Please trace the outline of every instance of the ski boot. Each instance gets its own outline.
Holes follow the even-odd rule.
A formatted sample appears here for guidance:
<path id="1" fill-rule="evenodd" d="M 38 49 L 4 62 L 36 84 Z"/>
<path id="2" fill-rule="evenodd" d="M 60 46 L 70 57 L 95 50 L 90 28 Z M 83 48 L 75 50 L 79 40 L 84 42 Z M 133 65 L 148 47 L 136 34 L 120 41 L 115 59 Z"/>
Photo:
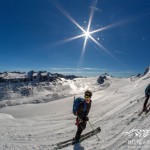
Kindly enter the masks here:
<path id="1" fill-rule="evenodd" d="M 72 142 L 72 146 L 73 145 L 80 142 L 80 140 L 73 138 Z"/>

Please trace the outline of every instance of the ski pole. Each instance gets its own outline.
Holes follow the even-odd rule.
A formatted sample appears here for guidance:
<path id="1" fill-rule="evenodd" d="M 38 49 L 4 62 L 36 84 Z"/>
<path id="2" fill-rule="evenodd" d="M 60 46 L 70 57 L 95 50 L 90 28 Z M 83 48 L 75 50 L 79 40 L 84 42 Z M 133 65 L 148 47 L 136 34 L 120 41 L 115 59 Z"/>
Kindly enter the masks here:
<path id="1" fill-rule="evenodd" d="M 88 121 L 93 131 L 94 133 L 94 129 L 90 122 Z M 100 142 L 100 139 L 97 134 L 95 134 L 97 137 Z M 82 120 L 78 115 L 76 116 L 81 120 Z M 81 126 L 80 126 L 81 128 L 83 127 Z"/>
<path id="2" fill-rule="evenodd" d="M 94 129 L 91 123 L 88 121 L 93 131 L 94 131 Z M 95 134 L 97 137 L 100 142 L 100 139 L 97 134 Z"/>

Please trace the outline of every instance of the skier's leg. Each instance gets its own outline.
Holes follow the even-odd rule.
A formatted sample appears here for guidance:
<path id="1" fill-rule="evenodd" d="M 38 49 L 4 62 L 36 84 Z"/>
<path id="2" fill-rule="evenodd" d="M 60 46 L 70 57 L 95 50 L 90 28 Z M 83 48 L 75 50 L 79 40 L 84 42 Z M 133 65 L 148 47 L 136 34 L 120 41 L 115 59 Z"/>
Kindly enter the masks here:
<path id="1" fill-rule="evenodd" d="M 86 128 L 86 122 L 81 122 L 83 123 L 78 124 L 78 127 L 75 138 L 78 142 L 79 141 L 81 136 L 82 131 Z"/>
<path id="2" fill-rule="evenodd" d="M 146 110 L 147 104 L 149 97 L 147 94 L 146 97 L 143 108 L 143 111 L 146 111 L 147 109 Z"/>
<path id="3" fill-rule="evenodd" d="M 76 141 L 79 142 L 81 134 L 83 130 L 77 130 L 75 138 Z"/>

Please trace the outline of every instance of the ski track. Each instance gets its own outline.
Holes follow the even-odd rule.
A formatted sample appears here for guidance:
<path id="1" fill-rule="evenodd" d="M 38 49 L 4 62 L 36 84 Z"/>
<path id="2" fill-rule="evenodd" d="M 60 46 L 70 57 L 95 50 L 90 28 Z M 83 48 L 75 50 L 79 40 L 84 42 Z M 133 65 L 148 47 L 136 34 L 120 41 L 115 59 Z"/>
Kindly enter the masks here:
<path id="1" fill-rule="evenodd" d="M 145 87 L 150 80 L 150 78 L 145 79 L 144 76 L 142 79 L 136 80 L 134 82 L 129 79 L 124 79 L 110 78 L 111 82 L 109 86 L 108 86 L 103 89 L 93 93 L 93 98 L 92 107 L 89 115 L 90 121 L 94 128 L 101 126 L 102 131 L 97 135 L 102 141 L 98 141 L 96 136 L 87 139 L 80 144 L 64 148 L 61 150 L 124 150 L 128 149 L 135 150 L 133 149 L 143 150 L 150 149 L 150 144 L 140 145 L 141 146 L 135 145 L 133 146 L 128 144 L 128 141 L 131 140 L 131 137 L 126 136 L 122 133 L 135 129 L 150 129 L 150 117 L 149 115 L 138 117 L 137 114 L 141 111 L 144 100 L 144 91 Z M 50 102 L 45 104 L 33 105 L 15 106 L 1 109 L 0 113 L 12 114 L 15 118 L 0 119 L 0 150 L 52 150 L 56 147 L 54 145 L 59 142 L 73 138 L 76 132 L 76 126 L 74 125 L 76 117 L 71 114 L 73 97 L 69 97 L 56 101 Z M 90 126 L 87 122 L 87 127 L 84 133 L 92 130 Z M 150 135 L 142 139 L 143 142 L 149 141 Z"/>

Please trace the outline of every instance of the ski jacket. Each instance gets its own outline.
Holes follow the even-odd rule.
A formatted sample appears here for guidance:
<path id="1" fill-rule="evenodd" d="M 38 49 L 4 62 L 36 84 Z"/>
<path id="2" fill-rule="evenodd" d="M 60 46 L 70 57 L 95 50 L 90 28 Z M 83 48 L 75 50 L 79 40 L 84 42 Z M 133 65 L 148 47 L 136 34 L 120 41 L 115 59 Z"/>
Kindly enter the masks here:
<path id="1" fill-rule="evenodd" d="M 150 97 L 150 84 L 146 87 L 145 91 L 145 95 L 149 95 Z"/>
<path id="2" fill-rule="evenodd" d="M 77 111 L 77 115 L 80 119 L 84 119 L 83 118 L 88 116 L 91 106 L 92 101 L 90 99 L 90 102 L 88 103 L 85 102 L 80 103 Z M 84 112 L 84 103 L 86 104 L 86 108 Z"/>

